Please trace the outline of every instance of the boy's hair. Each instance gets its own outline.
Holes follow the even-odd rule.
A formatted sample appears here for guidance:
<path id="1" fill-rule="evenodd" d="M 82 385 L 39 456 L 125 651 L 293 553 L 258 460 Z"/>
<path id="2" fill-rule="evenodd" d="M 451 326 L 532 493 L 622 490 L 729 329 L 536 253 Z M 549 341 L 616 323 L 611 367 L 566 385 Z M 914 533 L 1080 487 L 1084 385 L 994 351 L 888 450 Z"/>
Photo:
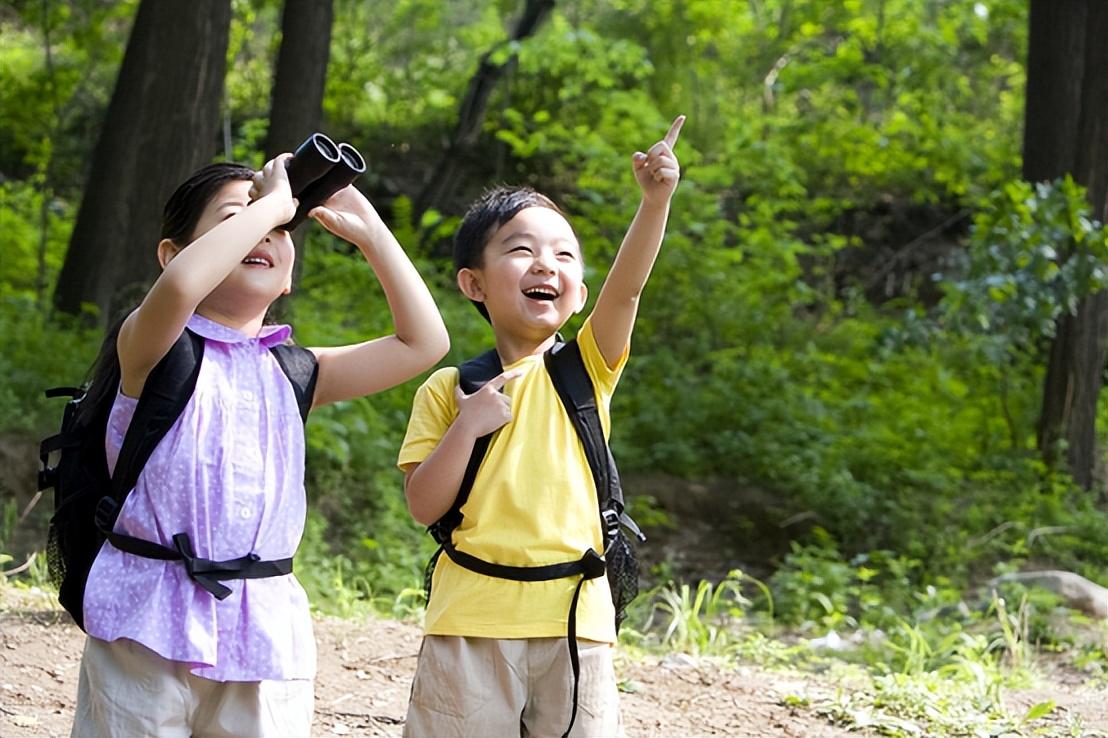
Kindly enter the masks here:
<path id="1" fill-rule="evenodd" d="M 455 235 L 453 254 L 455 274 L 466 268 L 482 268 L 484 260 L 484 250 L 493 233 L 513 218 L 522 210 L 529 207 L 546 207 L 565 217 L 565 213 L 548 197 L 527 186 L 498 186 L 483 193 L 468 209 Z M 473 301 L 474 305 L 486 320 L 491 320 L 483 303 Z"/>
<path id="2" fill-rule="evenodd" d="M 205 207 L 226 183 L 233 181 L 251 181 L 255 173 L 254 170 L 241 164 L 222 162 L 207 165 L 194 173 L 174 191 L 164 206 L 161 234 L 160 239 L 169 239 L 179 246 L 184 247 L 192 240 L 193 233 Z"/>

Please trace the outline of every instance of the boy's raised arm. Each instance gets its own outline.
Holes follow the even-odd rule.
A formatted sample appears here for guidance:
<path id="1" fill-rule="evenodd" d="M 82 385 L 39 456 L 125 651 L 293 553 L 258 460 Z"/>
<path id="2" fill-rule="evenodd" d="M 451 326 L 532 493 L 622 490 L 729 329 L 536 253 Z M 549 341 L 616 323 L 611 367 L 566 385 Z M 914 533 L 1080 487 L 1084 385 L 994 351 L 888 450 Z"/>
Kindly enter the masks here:
<path id="1" fill-rule="evenodd" d="M 642 198 L 637 212 L 625 236 L 596 302 L 591 320 L 594 335 L 601 353 L 609 366 L 614 366 L 628 345 L 636 316 L 641 294 L 659 252 L 670 208 L 670 201 L 679 181 L 680 167 L 673 150 L 686 117 L 680 114 L 674 121 L 663 139 L 652 146 L 647 153 L 637 152 L 633 155 L 633 171 L 642 192 Z"/>

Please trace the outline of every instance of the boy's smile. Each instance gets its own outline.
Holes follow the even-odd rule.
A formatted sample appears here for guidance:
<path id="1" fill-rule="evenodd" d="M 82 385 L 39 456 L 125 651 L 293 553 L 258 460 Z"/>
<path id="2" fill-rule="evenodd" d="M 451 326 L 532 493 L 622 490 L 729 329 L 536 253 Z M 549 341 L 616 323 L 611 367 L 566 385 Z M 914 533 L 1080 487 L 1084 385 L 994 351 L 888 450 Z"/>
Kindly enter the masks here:
<path id="1" fill-rule="evenodd" d="M 571 226 L 558 212 L 546 207 L 526 207 L 492 234 L 485 247 L 480 269 L 464 270 L 458 275 L 463 289 L 470 298 L 484 303 L 495 329 L 521 339 L 544 340 L 558 330 L 570 316 L 583 308 L 587 294 L 583 279 L 583 266 L 580 248 Z"/>

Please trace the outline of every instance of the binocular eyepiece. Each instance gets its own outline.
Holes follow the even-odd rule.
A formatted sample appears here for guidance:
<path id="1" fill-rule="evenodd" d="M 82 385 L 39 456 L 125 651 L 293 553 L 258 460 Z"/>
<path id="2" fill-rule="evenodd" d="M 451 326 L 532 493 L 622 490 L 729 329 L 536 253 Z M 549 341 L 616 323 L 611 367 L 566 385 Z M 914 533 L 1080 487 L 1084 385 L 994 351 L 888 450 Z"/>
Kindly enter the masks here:
<path id="1" fill-rule="evenodd" d="M 354 147 L 345 142 L 337 144 L 324 134 L 316 132 L 310 135 L 295 151 L 292 157 L 286 161 L 286 169 L 292 194 L 300 202 L 292 219 L 282 227 L 290 232 L 301 224 L 310 210 L 323 203 L 335 193 L 355 180 L 367 170 L 364 158 Z"/>

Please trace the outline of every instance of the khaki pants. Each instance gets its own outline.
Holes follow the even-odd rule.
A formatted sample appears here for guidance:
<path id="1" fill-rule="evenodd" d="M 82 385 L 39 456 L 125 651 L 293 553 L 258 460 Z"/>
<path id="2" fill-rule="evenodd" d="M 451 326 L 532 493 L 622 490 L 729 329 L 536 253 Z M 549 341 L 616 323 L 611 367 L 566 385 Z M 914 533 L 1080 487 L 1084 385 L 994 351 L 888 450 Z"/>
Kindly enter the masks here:
<path id="1" fill-rule="evenodd" d="M 561 736 L 569 724 L 572 708 L 573 677 L 566 638 L 498 639 L 443 636 L 426 636 L 421 647 L 404 732 L 405 738 L 496 738 L 507 737 L 544 738 Z M 580 674 L 578 709 L 570 736 L 574 738 L 608 738 L 623 735 L 619 714 L 617 685 L 612 662 L 613 645 L 579 639 Z"/>
<path id="2" fill-rule="evenodd" d="M 80 666 L 77 704 L 71 738 L 124 738 L 152 736 L 171 738 L 289 737 L 309 736 L 314 708 L 313 681 L 307 680 L 245 682 L 217 682 L 192 675 L 187 664 L 167 660 L 137 642 L 125 639 L 110 642 L 88 637 Z"/>

